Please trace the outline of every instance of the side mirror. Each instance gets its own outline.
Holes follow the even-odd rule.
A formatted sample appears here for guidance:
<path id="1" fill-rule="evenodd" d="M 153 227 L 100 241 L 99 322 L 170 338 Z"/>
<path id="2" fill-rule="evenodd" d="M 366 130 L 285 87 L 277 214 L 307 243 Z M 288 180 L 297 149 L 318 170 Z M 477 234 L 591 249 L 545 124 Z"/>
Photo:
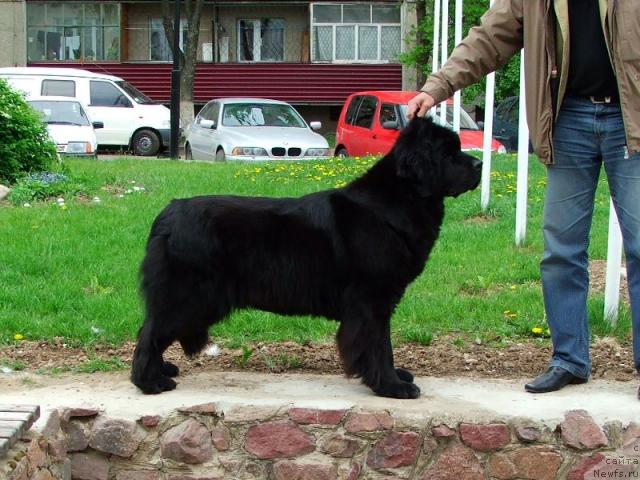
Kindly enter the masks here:
<path id="1" fill-rule="evenodd" d="M 216 128 L 216 124 L 215 121 L 206 119 L 201 119 L 199 123 L 199 126 L 206 129 L 214 129 Z"/>
<path id="2" fill-rule="evenodd" d="M 399 126 L 397 121 L 384 121 L 382 125 L 384 129 L 394 130 L 398 130 Z"/>
<path id="3" fill-rule="evenodd" d="M 103 129 L 104 127 L 104 123 L 100 121 L 91 122 L 94 129 Z"/>
<path id="4" fill-rule="evenodd" d="M 312 130 L 317 131 L 321 129 L 322 127 L 322 123 L 319 121 L 311 121 L 309 125 Z"/>

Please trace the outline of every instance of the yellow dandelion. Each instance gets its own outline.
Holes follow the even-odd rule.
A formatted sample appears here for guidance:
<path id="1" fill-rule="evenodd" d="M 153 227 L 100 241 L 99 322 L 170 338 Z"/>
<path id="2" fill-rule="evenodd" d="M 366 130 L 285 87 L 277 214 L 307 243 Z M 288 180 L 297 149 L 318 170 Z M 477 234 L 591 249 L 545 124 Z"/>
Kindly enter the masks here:
<path id="1" fill-rule="evenodd" d="M 531 330 L 533 333 L 537 335 L 542 334 L 543 330 L 541 327 L 533 327 Z"/>
<path id="2" fill-rule="evenodd" d="M 19 341 L 24 339 L 24 336 L 22 334 L 18 333 L 17 332 L 14 336 L 14 340 Z"/>

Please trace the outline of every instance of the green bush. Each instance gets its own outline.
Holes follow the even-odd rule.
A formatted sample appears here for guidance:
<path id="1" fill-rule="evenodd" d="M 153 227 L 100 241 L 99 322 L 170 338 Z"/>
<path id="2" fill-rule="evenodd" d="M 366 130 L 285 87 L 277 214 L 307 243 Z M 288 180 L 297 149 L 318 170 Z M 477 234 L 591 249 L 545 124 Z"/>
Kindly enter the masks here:
<path id="1" fill-rule="evenodd" d="M 5 81 L 0 80 L 0 182 L 12 183 L 25 173 L 36 172 L 47 170 L 57 158 L 55 145 L 49 138 L 46 125 L 42 121 L 37 113 L 29 106 L 21 95 L 11 89 Z"/>

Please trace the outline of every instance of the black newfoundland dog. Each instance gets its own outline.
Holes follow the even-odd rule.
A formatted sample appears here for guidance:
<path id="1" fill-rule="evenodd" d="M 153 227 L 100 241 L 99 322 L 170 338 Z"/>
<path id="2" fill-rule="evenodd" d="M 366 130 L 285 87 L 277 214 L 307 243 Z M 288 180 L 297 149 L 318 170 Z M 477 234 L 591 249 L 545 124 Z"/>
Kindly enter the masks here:
<path id="1" fill-rule="evenodd" d="M 439 233 L 444 214 L 444 198 L 476 188 L 480 179 L 481 161 L 462 152 L 458 135 L 423 118 L 416 118 L 402 132 L 393 149 L 362 176 L 343 188 L 318 192 L 298 198 L 271 198 L 228 196 L 206 196 L 174 200 L 159 214 L 152 226 L 142 267 L 142 292 L 146 306 L 146 317 L 139 333 L 132 366 L 132 382 L 147 394 L 175 389 L 178 367 L 162 359 L 164 350 L 177 339 L 187 356 L 196 354 L 207 344 L 209 326 L 226 318 L 234 309 L 253 308 L 288 315 L 310 314 L 340 321 L 336 340 L 346 375 L 360 377 L 377 395 L 396 398 L 416 398 L 421 394 L 409 371 L 395 367 L 390 339 L 390 317 L 408 285 L 421 273 Z"/>

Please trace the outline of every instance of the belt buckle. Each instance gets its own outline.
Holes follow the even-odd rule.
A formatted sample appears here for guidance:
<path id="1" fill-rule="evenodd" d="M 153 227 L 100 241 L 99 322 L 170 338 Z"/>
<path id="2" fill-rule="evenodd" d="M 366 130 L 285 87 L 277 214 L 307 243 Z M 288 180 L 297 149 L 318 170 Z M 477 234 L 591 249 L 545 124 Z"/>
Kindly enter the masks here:
<path id="1" fill-rule="evenodd" d="M 592 103 L 597 104 L 607 104 L 611 103 L 612 99 L 612 97 L 610 96 L 606 96 L 601 98 L 593 96 L 589 97 Z"/>

